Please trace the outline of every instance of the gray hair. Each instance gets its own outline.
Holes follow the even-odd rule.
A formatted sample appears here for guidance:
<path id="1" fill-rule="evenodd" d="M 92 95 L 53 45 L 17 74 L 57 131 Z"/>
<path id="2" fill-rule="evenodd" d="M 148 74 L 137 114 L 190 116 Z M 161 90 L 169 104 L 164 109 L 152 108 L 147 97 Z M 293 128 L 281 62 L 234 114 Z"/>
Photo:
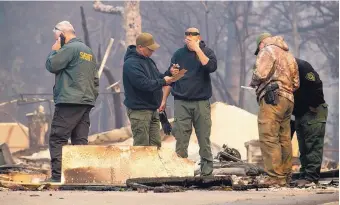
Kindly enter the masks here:
<path id="1" fill-rule="evenodd" d="M 58 30 L 64 32 L 68 32 L 75 33 L 75 31 L 73 27 L 69 21 L 62 21 L 58 23 L 53 30 L 53 32 L 56 32 Z"/>

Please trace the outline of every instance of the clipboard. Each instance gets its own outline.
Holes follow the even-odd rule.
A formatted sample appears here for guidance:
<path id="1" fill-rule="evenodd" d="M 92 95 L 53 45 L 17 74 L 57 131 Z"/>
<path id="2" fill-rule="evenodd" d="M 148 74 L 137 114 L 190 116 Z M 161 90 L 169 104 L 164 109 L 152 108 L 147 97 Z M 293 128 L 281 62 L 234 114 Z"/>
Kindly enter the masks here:
<path id="1" fill-rule="evenodd" d="M 187 70 L 183 68 L 183 69 L 180 70 L 178 74 L 173 76 L 173 81 L 175 82 L 182 78 L 184 76 L 187 71 Z"/>

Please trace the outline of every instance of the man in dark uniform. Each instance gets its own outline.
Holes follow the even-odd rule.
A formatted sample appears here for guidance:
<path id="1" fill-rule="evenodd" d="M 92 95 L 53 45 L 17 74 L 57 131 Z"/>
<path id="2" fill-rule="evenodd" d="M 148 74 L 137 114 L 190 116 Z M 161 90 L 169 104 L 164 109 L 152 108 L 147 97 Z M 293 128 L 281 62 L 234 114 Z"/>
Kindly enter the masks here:
<path id="1" fill-rule="evenodd" d="M 127 114 L 130 121 L 133 135 L 133 146 L 154 146 L 161 147 L 160 124 L 158 109 L 161 104 L 163 93 L 161 88 L 173 82 L 173 77 L 165 76 L 164 74 L 160 73 L 155 63 L 151 58 L 152 54 L 160 47 L 155 41 L 153 37 L 150 33 L 142 33 L 136 37 L 136 45 L 129 45 L 124 58 L 123 73 L 123 82 L 125 93 L 125 98 L 124 103 L 127 108 Z"/>
<path id="2" fill-rule="evenodd" d="M 174 97 L 174 111 L 175 119 L 174 123 L 173 134 L 176 139 L 176 153 L 183 158 L 188 158 L 188 148 L 193 126 L 194 126 L 200 148 L 199 152 L 201 159 L 200 168 L 201 166 L 201 175 L 206 176 L 211 175 L 213 171 L 213 158 L 211 148 L 210 136 L 211 132 L 211 109 L 209 100 L 212 95 L 212 88 L 210 74 L 216 71 L 217 67 L 217 61 L 214 52 L 201 40 L 200 31 L 196 28 L 188 28 L 185 33 L 185 46 L 177 50 L 174 54 L 171 60 L 171 64 L 169 70 L 170 73 L 175 73 L 178 69 L 177 64 L 180 68 L 187 69 L 185 76 L 173 84 L 172 87 L 165 87 L 164 91 L 163 100 L 159 110 L 164 110 L 166 104 L 167 98 L 171 92 Z"/>
<path id="3" fill-rule="evenodd" d="M 51 182 L 57 182 L 61 180 L 61 170 L 62 146 L 67 144 L 70 137 L 72 145 L 86 145 L 88 142 L 88 135 L 90 124 L 89 114 L 94 105 L 98 95 L 99 80 L 98 77 L 98 71 L 95 57 L 91 49 L 76 37 L 73 26 L 67 21 L 62 21 L 55 26 L 54 31 L 56 42 L 52 47 L 52 51 L 49 55 L 46 62 L 46 69 L 55 75 L 55 84 L 53 91 L 55 106 L 55 110 L 51 126 L 51 132 L 49 140 L 49 144 L 51 159 L 51 165 L 52 173 Z"/>
<path id="4" fill-rule="evenodd" d="M 310 186 L 313 183 L 317 183 L 319 179 L 323 153 L 325 130 L 328 112 L 328 106 L 325 102 L 324 98 L 322 82 L 318 74 L 309 63 L 303 60 L 296 58 L 298 66 L 300 81 L 300 88 L 294 92 L 294 101 L 295 103 L 293 113 L 295 117 L 295 128 L 296 130 L 300 153 L 300 160 L 301 164 L 299 180 L 295 181 L 295 184 L 300 187 Z"/>

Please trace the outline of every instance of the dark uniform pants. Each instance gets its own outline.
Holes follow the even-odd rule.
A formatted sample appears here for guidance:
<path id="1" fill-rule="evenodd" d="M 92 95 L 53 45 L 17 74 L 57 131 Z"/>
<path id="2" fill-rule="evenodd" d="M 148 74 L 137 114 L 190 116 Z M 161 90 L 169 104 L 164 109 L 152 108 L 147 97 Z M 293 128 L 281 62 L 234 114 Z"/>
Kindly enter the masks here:
<path id="1" fill-rule="evenodd" d="M 88 134 L 90 125 L 90 121 L 89 114 L 93 106 L 88 105 L 72 104 L 60 104 L 56 105 L 54 114 L 51 126 L 51 132 L 49 140 L 49 144 L 51 159 L 52 178 L 60 181 L 61 175 L 62 146 L 67 145 L 69 139 L 71 138 L 72 145 L 84 145 L 88 144 Z"/>
<path id="2" fill-rule="evenodd" d="M 211 148 L 210 136 L 211 130 L 211 113 L 210 104 L 209 100 L 195 101 L 191 101 L 175 100 L 174 113 L 175 117 L 174 126 L 172 133 L 176 139 L 176 152 L 180 157 L 184 158 L 188 158 L 188 149 L 190 138 L 192 131 L 192 126 L 194 126 L 199 146 L 199 152 L 201 159 L 201 175 L 211 175 L 213 170 L 213 158 Z"/>
<path id="3" fill-rule="evenodd" d="M 159 113 L 155 110 L 156 111 L 148 110 L 137 110 L 127 109 L 127 114 L 130 120 L 133 137 L 133 146 L 154 146 L 161 147 L 160 124 Z"/>
<path id="4" fill-rule="evenodd" d="M 295 128 L 297 133 L 297 137 L 299 146 L 301 167 L 300 170 L 301 175 L 300 178 L 305 179 L 312 181 L 318 181 L 320 176 L 320 171 L 322 162 L 324 141 L 325 132 L 326 124 L 328 113 L 328 106 L 325 102 L 316 108 L 317 113 L 310 111 L 301 117 L 295 119 Z"/>
<path id="5" fill-rule="evenodd" d="M 279 96 L 279 101 L 278 105 L 274 106 L 275 105 L 266 104 L 264 98 L 260 101 L 260 110 L 258 116 L 258 122 L 259 136 L 260 146 L 264 162 L 264 168 L 268 175 L 272 177 L 283 178 L 287 177 L 291 173 L 292 167 L 292 148 L 290 134 L 290 122 L 291 116 L 293 109 L 294 104 L 286 98 Z"/>

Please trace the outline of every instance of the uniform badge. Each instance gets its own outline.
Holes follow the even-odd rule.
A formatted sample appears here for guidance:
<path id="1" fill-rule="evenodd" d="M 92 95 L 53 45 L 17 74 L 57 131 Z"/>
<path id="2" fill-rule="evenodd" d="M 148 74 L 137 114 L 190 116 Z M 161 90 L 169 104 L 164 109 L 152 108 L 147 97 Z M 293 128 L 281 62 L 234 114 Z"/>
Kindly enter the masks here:
<path id="1" fill-rule="evenodd" d="M 315 75 L 311 72 L 310 72 L 306 74 L 305 78 L 310 81 L 315 81 Z"/>

